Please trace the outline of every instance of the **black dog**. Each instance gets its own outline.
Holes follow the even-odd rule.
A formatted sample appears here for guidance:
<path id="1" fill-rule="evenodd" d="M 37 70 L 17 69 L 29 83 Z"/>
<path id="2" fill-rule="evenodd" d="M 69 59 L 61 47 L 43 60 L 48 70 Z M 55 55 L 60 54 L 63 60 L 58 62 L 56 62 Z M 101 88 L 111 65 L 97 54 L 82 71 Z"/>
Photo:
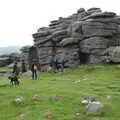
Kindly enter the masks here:
<path id="1" fill-rule="evenodd" d="M 19 85 L 20 81 L 19 83 L 18 76 L 12 75 L 14 76 L 9 76 L 8 79 L 10 79 L 10 83 L 13 85 Z"/>

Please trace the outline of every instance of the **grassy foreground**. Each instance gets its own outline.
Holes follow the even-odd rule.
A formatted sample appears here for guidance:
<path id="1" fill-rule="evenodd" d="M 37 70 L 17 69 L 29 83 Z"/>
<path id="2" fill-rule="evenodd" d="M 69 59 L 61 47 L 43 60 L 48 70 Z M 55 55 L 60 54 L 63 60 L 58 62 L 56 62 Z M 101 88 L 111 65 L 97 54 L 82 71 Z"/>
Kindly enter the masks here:
<path id="1" fill-rule="evenodd" d="M 5 77 L 0 77 L 0 120 L 120 120 L 120 69 L 119 65 L 84 65 L 86 66 L 81 66 L 77 68 L 74 68 L 70 70 L 66 70 L 63 74 L 57 73 L 47 73 L 39 72 L 39 76 L 38 80 L 32 80 L 30 75 L 21 75 L 21 82 L 20 86 L 16 86 L 10 87 L 9 80 Z M 81 99 L 87 95 L 90 95 L 95 97 L 103 103 L 105 107 L 104 110 L 104 114 L 101 116 L 89 116 L 85 115 L 84 110 L 84 105 L 81 104 Z M 12 101 L 18 97 L 23 97 L 25 101 L 21 104 L 16 104 Z M 40 96 L 40 100 L 34 100 L 31 98 L 35 95 L 36 95 Z M 57 94 L 58 98 L 57 100 L 52 96 L 54 96 Z M 109 96 L 109 99 L 106 97 Z"/>

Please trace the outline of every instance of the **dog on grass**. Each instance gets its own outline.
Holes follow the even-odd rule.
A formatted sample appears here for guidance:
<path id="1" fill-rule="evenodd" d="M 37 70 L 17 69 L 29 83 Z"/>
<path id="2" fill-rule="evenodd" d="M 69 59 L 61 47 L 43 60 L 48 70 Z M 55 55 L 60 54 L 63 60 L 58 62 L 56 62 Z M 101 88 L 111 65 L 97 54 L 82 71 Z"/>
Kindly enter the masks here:
<path id="1" fill-rule="evenodd" d="M 18 76 L 14 75 L 12 75 L 7 78 L 10 80 L 10 84 L 13 85 L 19 85 L 20 83 L 18 79 Z"/>

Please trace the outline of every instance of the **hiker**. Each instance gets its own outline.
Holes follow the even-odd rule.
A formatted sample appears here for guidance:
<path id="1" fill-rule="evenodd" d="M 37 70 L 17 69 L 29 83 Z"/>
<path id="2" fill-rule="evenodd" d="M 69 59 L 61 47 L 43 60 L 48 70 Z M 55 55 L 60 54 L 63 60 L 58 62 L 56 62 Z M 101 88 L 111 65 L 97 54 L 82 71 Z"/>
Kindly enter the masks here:
<path id="1" fill-rule="evenodd" d="M 31 70 L 32 74 L 32 79 L 34 80 L 35 79 L 36 81 L 37 77 L 37 65 L 36 64 L 32 64 Z"/>
<path id="2" fill-rule="evenodd" d="M 63 72 L 64 71 L 64 67 L 62 62 L 58 62 L 58 61 L 57 59 L 54 63 L 53 61 L 53 70 L 55 73 L 59 72 Z"/>
<path id="3" fill-rule="evenodd" d="M 49 73 L 53 72 L 53 70 L 52 65 L 49 65 L 47 68 L 47 72 L 51 72 Z"/>
<path id="4" fill-rule="evenodd" d="M 17 65 L 17 63 L 16 61 L 13 65 L 12 75 L 8 77 L 11 81 L 11 84 L 14 85 L 19 85 L 19 79 L 18 81 L 19 75 L 19 69 Z"/>
<path id="5" fill-rule="evenodd" d="M 69 68 L 69 66 L 67 66 L 64 64 L 68 62 L 68 60 L 63 60 L 61 63 L 64 68 Z"/>
<path id="6" fill-rule="evenodd" d="M 17 64 L 17 63 L 16 61 L 13 65 L 13 69 L 12 73 L 13 73 L 18 76 L 19 74 L 19 70 Z"/>
<path id="7" fill-rule="evenodd" d="M 58 67 L 58 63 L 54 63 L 52 67 L 53 71 L 53 72 L 57 73 L 59 69 Z"/>

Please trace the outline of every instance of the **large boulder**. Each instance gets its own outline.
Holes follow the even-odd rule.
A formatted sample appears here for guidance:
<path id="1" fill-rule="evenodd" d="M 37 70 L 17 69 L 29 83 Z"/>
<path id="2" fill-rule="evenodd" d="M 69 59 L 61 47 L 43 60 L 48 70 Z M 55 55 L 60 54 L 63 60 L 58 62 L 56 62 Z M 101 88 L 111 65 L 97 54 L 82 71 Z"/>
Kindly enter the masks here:
<path id="1" fill-rule="evenodd" d="M 80 50 L 84 53 L 91 53 L 92 51 L 97 49 L 98 50 L 100 51 L 97 51 L 101 53 L 101 49 L 106 49 L 108 44 L 109 40 L 104 38 L 105 37 L 90 37 L 90 38 L 82 40 L 80 43 Z"/>
<path id="2" fill-rule="evenodd" d="M 82 23 L 82 31 L 85 37 L 92 37 L 96 36 L 107 37 L 111 37 L 116 34 L 117 34 L 117 33 L 119 29 L 118 25 L 115 23 L 107 23 L 107 24 L 99 22 L 94 22 L 94 20 L 92 21 L 86 21 Z"/>
<path id="3" fill-rule="evenodd" d="M 111 47 L 107 50 L 109 57 L 109 61 L 113 62 L 114 63 L 120 63 L 120 47 L 118 46 L 116 47 Z"/>

